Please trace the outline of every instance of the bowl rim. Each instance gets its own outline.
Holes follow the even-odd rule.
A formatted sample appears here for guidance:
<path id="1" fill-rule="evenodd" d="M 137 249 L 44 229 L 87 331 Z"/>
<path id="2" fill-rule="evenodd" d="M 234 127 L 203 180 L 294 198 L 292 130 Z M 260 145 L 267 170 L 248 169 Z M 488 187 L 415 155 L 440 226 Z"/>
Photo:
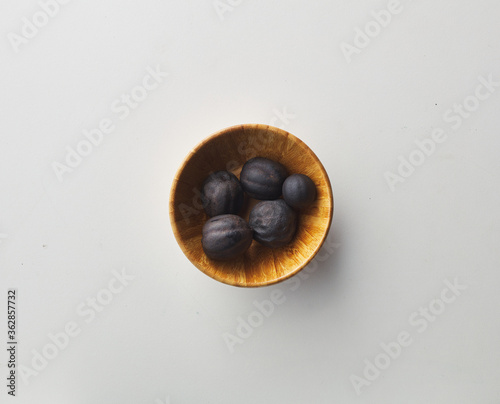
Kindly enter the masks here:
<path id="1" fill-rule="evenodd" d="M 309 264 L 317 254 L 325 242 L 330 230 L 333 218 L 334 210 L 334 202 L 333 193 L 330 180 L 327 172 L 320 160 L 311 148 L 296 136 L 283 129 L 265 124 L 253 123 L 246 123 L 244 124 L 234 125 L 224 128 L 213 133 L 200 141 L 185 157 L 182 163 L 175 173 L 172 183 L 169 198 L 169 217 L 172 230 L 177 243 L 183 253 L 190 263 L 207 276 L 215 280 L 228 285 L 245 288 L 252 288 L 268 286 L 283 282 L 288 279 L 297 274 Z M 315 249 L 306 260 L 305 260 L 292 272 L 288 273 L 281 277 L 262 282 L 250 284 L 246 284 L 229 281 L 217 273 L 213 274 L 206 272 L 204 267 L 193 261 L 189 258 L 189 252 L 180 238 L 180 231 L 174 217 L 175 206 L 174 203 L 175 196 L 179 182 L 179 177 L 192 157 L 205 145 L 216 138 L 235 131 L 243 131 L 250 128 L 269 131 L 292 138 L 296 143 L 307 149 L 318 164 L 318 168 L 322 173 L 325 179 L 330 202 L 330 208 L 328 214 L 328 221 L 323 236 Z"/>

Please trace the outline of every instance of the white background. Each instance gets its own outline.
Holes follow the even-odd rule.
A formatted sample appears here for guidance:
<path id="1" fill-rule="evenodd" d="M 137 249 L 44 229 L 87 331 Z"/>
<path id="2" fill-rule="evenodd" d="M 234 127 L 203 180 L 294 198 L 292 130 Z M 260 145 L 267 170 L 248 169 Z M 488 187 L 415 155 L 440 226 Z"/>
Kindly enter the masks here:
<path id="1" fill-rule="evenodd" d="M 499 317 L 500 299 L 499 128 L 500 86 L 456 128 L 442 118 L 448 109 L 474 95 L 480 76 L 500 82 L 500 6 L 497 0 L 439 0 L 401 1 L 402 11 L 348 63 L 340 45 L 354 43 L 356 28 L 375 20 L 372 11 L 387 9 L 387 1 L 237 0 L 219 16 L 212 1 L 109 0 L 75 1 L 63 6 L 34 36 L 15 48 L 10 41 L 42 9 L 35 0 L 2 1 L 0 17 L 3 39 L 0 44 L 0 402 L 67 404 L 110 403 L 500 403 L 500 372 Z M 190 149 L 210 134 L 229 125 L 273 122 L 301 138 L 316 152 L 330 176 L 335 196 L 335 213 L 330 236 L 315 271 L 292 282 L 259 289 L 239 289 L 213 281 L 189 263 L 175 241 L 169 224 L 168 199 L 173 176 Z M 34 371 L 33 359 L 44 350 L 53 356 L 36 374 L 17 375 L 17 399 L 6 396 L 7 288 L 18 289 L 18 366 Z M 115 128 L 59 182 L 52 165 L 65 162 L 69 147 L 75 149 L 85 138 L 82 131 L 96 128 L 102 119 L 110 120 Z M 446 140 L 392 191 L 384 175 L 389 171 L 398 175 L 399 155 L 406 159 L 437 128 L 444 129 Z M 357 394 L 352 375 L 364 378 L 366 364 L 384 352 L 379 344 L 392 342 L 405 330 L 413 341 Z M 282 291 L 285 301 L 230 350 L 223 333 L 238 336 L 238 327 L 274 289 Z M 169 73 L 124 120 L 111 106 L 144 81 L 148 67 Z M 447 280 L 467 287 L 432 322 L 411 324 L 411 314 L 438 302 Z M 106 297 L 108 284 L 123 269 L 133 280 L 91 319 L 80 311 L 95 296 Z M 67 323 L 75 323 L 80 331 L 60 352 L 50 351 L 51 336 L 63 332 Z"/>

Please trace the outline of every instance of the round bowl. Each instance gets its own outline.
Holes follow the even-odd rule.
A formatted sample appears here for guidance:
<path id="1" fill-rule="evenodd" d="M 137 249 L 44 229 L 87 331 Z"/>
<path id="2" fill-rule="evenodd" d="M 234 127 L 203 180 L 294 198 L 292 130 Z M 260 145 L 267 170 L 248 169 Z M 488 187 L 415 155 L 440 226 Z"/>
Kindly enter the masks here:
<path id="1" fill-rule="evenodd" d="M 185 256 L 200 270 L 217 281 L 240 287 L 256 287 L 270 285 L 287 279 L 296 274 L 308 264 L 319 250 L 326 238 L 331 224 L 333 213 L 333 196 L 329 178 L 322 164 L 310 148 L 298 138 L 281 129 L 261 124 L 243 124 L 221 130 L 204 140 L 193 149 L 185 159 L 174 178 L 170 196 L 169 209 L 171 225 L 176 239 Z M 298 213 L 298 227 L 293 240 L 285 247 L 273 249 L 263 246 L 254 240 L 245 254 L 234 260 L 226 262 L 212 260 L 205 255 L 201 243 L 203 225 L 208 218 L 203 209 L 200 196 L 201 184 L 212 171 L 225 170 L 233 172 L 238 178 L 243 164 L 251 158 L 256 156 L 265 157 L 279 162 L 287 168 L 289 174 L 301 173 L 310 177 L 317 187 L 317 198 L 312 205 Z M 245 203 L 240 215 L 247 220 L 250 210 L 258 201 L 246 197 Z"/>

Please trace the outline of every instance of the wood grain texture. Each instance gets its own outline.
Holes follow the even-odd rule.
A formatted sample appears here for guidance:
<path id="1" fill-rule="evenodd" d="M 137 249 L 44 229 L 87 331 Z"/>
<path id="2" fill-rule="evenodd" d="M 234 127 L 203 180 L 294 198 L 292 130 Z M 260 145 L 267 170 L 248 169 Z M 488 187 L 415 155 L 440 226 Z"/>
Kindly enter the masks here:
<path id="1" fill-rule="evenodd" d="M 262 124 L 244 124 L 222 130 L 204 140 L 189 153 L 174 178 L 170 195 L 169 209 L 171 225 L 177 242 L 188 259 L 199 269 L 207 275 L 221 282 L 235 286 L 246 287 L 255 287 L 273 284 L 284 280 L 296 274 L 308 264 L 319 250 L 329 231 L 333 214 L 333 197 L 331 185 L 327 173 L 319 160 L 304 142 L 284 130 Z M 202 183 L 211 172 L 228 169 L 238 177 L 244 163 L 249 159 L 256 156 L 265 157 L 279 162 L 287 168 L 288 174 L 301 173 L 311 177 L 317 188 L 317 198 L 311 206 L 299 212 L 297 233 L 291 243 L 285 247 L 274 249 L 267 248 L 254 241 L 246 253 L 237 259 L 229 262 L 222 262 L 211 260 L 204 254 L 201 243 L 202 227 L 208 218 L 201 205 L 200 192 Z M 257 202 L 247 197 L 241 215 L 247 220 L 251 208 Z"/>

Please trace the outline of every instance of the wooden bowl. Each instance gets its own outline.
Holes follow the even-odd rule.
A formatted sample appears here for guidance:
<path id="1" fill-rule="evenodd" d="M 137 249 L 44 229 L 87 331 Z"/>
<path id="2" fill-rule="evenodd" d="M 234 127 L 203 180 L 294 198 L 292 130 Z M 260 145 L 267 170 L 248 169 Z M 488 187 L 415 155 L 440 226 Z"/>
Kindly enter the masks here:
<path id="1" fill-rule="evenodd" d="M 318 158 L 304 142 L 284 130 L 262 124 L 244 124 L 223 129 L 209 137 L 196 146 L 185 159 L 174 178 L 170 196 L 169 208 L 171 225 L 178 244 L 188 259 L 199 269 L 207 275 L 223 283 L 243 287 L 255 287 L 273 284 L 284 280 L 296 274 L 308 264 L 319 250 L 326 238 L 331 224 L 333 213 L 333 198 L 331 186 L 327 173 Z M 290 174 L 301 173 L 310 176 L 317 188 L 317 199 L 310 207 L 299 212 L 297 232 L 290 244 L 281 248 L 273 249 L 263 246 L 254 240 L 245 254 L 234 260 L 227 262 L 216 261 L 208 258 L 204 253 L 201 245 L 202 227 L 208 218 L 203 209 L 200 196 L 201 184 L 212 171 L 227 170 L 233 172 L 238 178 L 243 164 L 251 158 L 257 156 L 265 157 L 282 163 Z M 248 220 L 249 211 L 258 202 L 247 197 L 240 215 Z"/>

